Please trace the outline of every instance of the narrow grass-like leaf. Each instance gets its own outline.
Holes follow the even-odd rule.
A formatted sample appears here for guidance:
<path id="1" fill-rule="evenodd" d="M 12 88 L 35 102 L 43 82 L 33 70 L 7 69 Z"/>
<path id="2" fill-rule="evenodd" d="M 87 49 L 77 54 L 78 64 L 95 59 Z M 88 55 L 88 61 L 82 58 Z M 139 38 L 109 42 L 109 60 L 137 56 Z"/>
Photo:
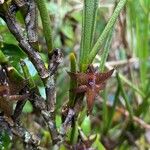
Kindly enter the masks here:
<path id="1" fill-rule="evenodd" d="M 102 105 L 102 116 L 103 120 L 102 125 L 102 132 L 104 132 L 106 124 L 108 120 L 108 114 L 107 101 L 107 93 L 106 89 L 102 92 L 104 93 L 104 97 Z"/>
<path id="2" fill-rule="evenodd" d="M 141 114 L 145 116 L 146 113 L 149 112 L 150 96 L 150 93 L 147 94 L 147 95 L 143 100 L 142 104 L 140 104 L 136 112 L 137 117 L 138 116 L 141 115 Z"/>
<path id="3" fill-rule="evenodd" d="M 80 56 L 80 69 L 81 71 L 85 71 L 87 67 L 88 61 L 87 63 L 88 58 L 87 60 L 90 50 L 91 50 L 94 39 L 96 23 L 96 19 L 98 6 L 98 0 L 84 0 L 83 19 L 82 17 L 82 35 L 81 39 Z"/>
<path id="4" fill-rule="evenodd" d="M 137 87 L 132 83 L 125 77 L 120 73 L 118 75 L 120 79 L 124 82 L 131 88 L 134 90 L 143 97 L 145 97 L 145 94 Z"/>
<path id="5" fill-rule="evenodd" d="M 97 136 L 96 140 L 93 144 L 93 147 L 97 149 L 98 150 L 106 150 L 102 143 L 100 141 L 100 135 L 98 133 Z"/>
<path id="6" fill-rule="evenodd" d="M 125 101 L 126 107 L 129 113 L 130 118 L 132 121 L 133 116 L 133 112 L 131 108 L 131 105 L 130 105 L 128 97 L 125 92 L 120 78 L 118 74 L 117 73 L 117 78 L 120 90 L 122 96 Z"/>
<path id="7" fill-rule="evenodd" d="M 111 43 L 112 39 L 111 41 L 112 37 L 113 30 L 111 30 L 108 36 L 107 40 L 105 44 L 103 53 L 101 57 L 100 68 L 99 67 L 100 71 L 104 72 L 102 71 L 104 71 L 104 66 L 108 56 L 110 48 Z"/>
<path id="8" fill-rule="evenodd" d="M 102 47 L 105 42 L 106 38 L 108 35 L 110 31 L 114 25 L 116 21 L 118 16 L 119 16 L 120 11 L 122 10 L 125 5 L 127 0 L 120 0 L 120 1 L 116 7 L 111 17 L 106 26 L 101 35 L 98 39 L 91 51 L 88 58 L 88 63 L 92 63 L 92 62 L 96 55 Z M 102 50 L 101 49 L 100 54 L 102 54 Z"/>
<path id="9" fill-rule="evenodd" d="M 149 18 L 148 16 L 150 15 L 145 15 L 145 17 L 144 17 L 141 15 L 140 14 L 137 18 L 136 25 L 136 34 L 137 32 L 136 36 L 137 42 L 136 48 L 138 53 L 137 54 L 140 60 L 140 74 L 142 89 L 145 90 L 147 82 L 146 78 L 147 76 L 148 71 L 149 69 L 147 64 L 149 55 L 150 54 L 149 52 L 149 48 L 148 44 L 149 36 L 148 37 L 149 31 Z M 141 25 L 141 20 L 144 23 L 142 24 Z"/>
<path id="10" fill-rule="evenodd" d="M 139 0 L 140 3 L 143 10 L 144 10 L 145 14 L 147 14 L 150 10 L 150 1 L 148 0 Z"/>
<path id="11" fill-rule="evenodd" d="M 77 122 L 74 121 L 76 120 L 73 120 L 72 129 L 70 137 L 70 142 L 71 144 L 75 144 L 77 142 L 78 138 L 78 133 L 79 135 L 78 130 L 78 126 Z"/>
<path id="12" fill-rule="evenodd" d="M 103 133 L 106 134 L 111 126 L 113 118 L 115 111 L 116 106 L 118 102 L 119 98 L 119 96 L 120 90 L 119 85 L 115 94 L 114 101 L 111 109 L 109 113 L 108 114 L 108 120 L 105 128 L 104 129 Z"/>
<path id="13" fill-rule="evenodd" d="M 43 30 L 47 46 L 49 54 L 50 53 L 51 53 L 53 49 L 53 45 L 52 34 L 51 23 L 50 18 L 46 5 L 46 0 L 37 0 L 35 1 L 38 7 L 40 14 L 43 27 Z"/>

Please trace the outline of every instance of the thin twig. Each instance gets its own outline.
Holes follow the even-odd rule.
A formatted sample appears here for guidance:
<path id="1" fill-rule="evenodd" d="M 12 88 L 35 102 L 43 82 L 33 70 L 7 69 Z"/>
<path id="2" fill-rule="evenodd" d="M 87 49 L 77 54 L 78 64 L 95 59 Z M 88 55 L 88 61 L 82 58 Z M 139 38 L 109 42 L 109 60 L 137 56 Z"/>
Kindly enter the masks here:
<path id="1" fill-rule="evenodd" d="M 30 148 L 34 149 L 38 149 L 39 143 L 40 145 L 39 139 L 35 136 L 31 135 L 31 133 L 30 133 L 23 127 L 17 123 L 11 122 L 6 120 L 10 120 L 8 119 L 4 116 L 0 116 L 0 120 L 1 122 L 0 126 L 1 128 L 5 127 L 6 130 L 6 127 L 8 131 L 9 129 L 13 134 L 14 135 L 19 137 L 19 139 L 20 137 L 26 146 L 27 144 Z"/>
<path id="2" fill-rule="evenodd" d="M 0 17 L 4 17 L 3 18 L 7 24 L 7 25 L 9 29 L 15 37 L 17 41 L 18 41 L 21 48 L 25 51 L 36 68 L 42 80 L 43 79 L 44 79 L 48 77 L 49 75 L 47 70 L 38 52 L 37 53 L 29 43 L 27 38 L 24 35 L 23 30 L 16 20 L 11 10 L 9 9 L 6 11 L 4 11 L 4 15 Z"/>
<path id="3" fill-rule="evenodd" d="M 41 114 L 44 119 L 44 120 L 47 125 L 51 135 L 53 144 L 57 144 L 58 141 L 61 141 L 61 137 L 60 137 L 55 125 L 55 119 L 54 121 L 51 115 L 51 112 L 47 110 L 47 106 L 45 102 L 45 99 L 44 99 L 40 96 L 33 92 L 33 93 L 30 97 L 31 102 L 36 109 L 42 112 L 41 113 Z"/>
<path id="4" fill-rule="evenodd" d="M 125 59 L 126 60 L 111 61 L 106 62 L 105 65 L 108 69 L 116 67 L 118 67 L 116 68 L 121 67 L 127 65 L 129 62 L 130 65 L 139 63 L 139 62 L 138 58 L 132 57 L 134 58 L 127 59 L 129 60 Z M 100 63 L 95 63 L 96 66 L 100 65 L 98 64 Z M 100 59 L 100 57 L 96 57 L 98 58 L 99 61 Z"/>
<path id="5" fill-rule="evenodd" d="M 74 114 L 75 116 L 75 111 L 74 110 L 70 108 L 68 111 L 68 113 L 65 120 L 60 129 L 60 134 L 63 136 L 66 134 L 68 126 L 72 124 L 71 123 L 73 120 Z"/>
<path id="6" fill-rule="evenodd" d="M 46 87 L 47 106 L 47 112 L 42 112 L 43 116 L 47 122 L 47 123 L 49 127 L 52 138 L 54 145 L 59 140 L 58 138 L 58 134 L 55 123 L 55 110 L 56 106 L 55 108 L 56 98 L 56 92 L 55 77 L 55 73 L 57 70 L 58 66 L 62 61 L 62 56 L 63 58 L 62 51 L 59 49 L 54 49 L 50 56 L 49 61 L 50 59 L 49 66 L 49 73 L 50 75 L 45 83 Z"/>
<path id="7" fill-rule="evenodd" d="M 46 104 L 44 99 L 38 95 L 37 96 L 37 92 L 32 91 L 29 99 L 31 99 L 31 102 L 35 108 L 39 110 L 45 121 L 48 126 L 52 139 L 53 144 L 57 144 L 59 140 L 60 141 L 61 141 L 61 137 L 58 132 L 55 123 L 55 112 L 56 92 L 55 77 L 55 73 L 57 70 L 58 66 L 62 61 L 62 53 L 60 49 L 54 49 L 54 50 L 49 56 L 50 61 L 49 62 L 49 66 L 47 70 L 46 68 L 43 61 L 42 61 L 40 56 L 38 52 L 36 51 L 34 47 L 30 42 L 31 35 L 32 33 L 34 34 L 35 23 L 35 18 L 33 22 L 27 22 L 29 21 L 28 14 L 31 18 L 31 13 L 33 13 L 34 17 L 37 17 L 35 16 L 35 12 L 31 10 L 27 15 L 25 20 L 26 22 L 28 36 L 25 36 L 23 30 L 18 22 L 16 21 L 15 14 L 17 10 L 13 9 L 13 13 L 12 10 L 8 9 L 9 10 L 4 11 L 4 13 L 0 13 L 1 17 L 5 20 L 9 29 L 15 37 L 17 41 L 18 41 L 20 46 L 24 51 L 26 53 L 27 53 L 30 59 L 36 68 L 39 74 L 45 85 L 46 89 L 46 100 L 47 104 Z M 30 11 L 30 6 L 29 9 Z"/>
<path id="8" fill-rule="evenodd" d="M 145 129 L 149 129 L 150 131 L 150 124 L 148 124 L 141 119 L 141 118 L 134 116 L 133 117 L 133 121 L 134 121 L 143 128 Z M 127 118 L 129 117 L 129 112 L 123 108 L 116 107 L 116 110 L 122 114 Z"/>
<path id="9" fill-rule="evenodd" d="M 29 43 L 36 49 L 38 49 L 38 37 L 37 32 L 38 34 L 37 29 L 38 25 L 38 21 L 37 18 L 38 20 L 37 12 L 38 14 L 37 10 L 36 5 L 34 0 L 29 0 L 29 5 L 28 12 L 25 18 L 25 22 L 28 36 Z"/>
<path id="10" fill-rule="evenodd" d="M 62 62 L 62 57 L 63 57 L 62 53 L 60 49 L 54 49 L 52 54 L 51 55 L 49 59 L 50 60 L 49 65 L 49 73 L 50 75 L 46 82 L 46 90 L 47 102 L 48 110 L 52 113 L 54 113 L 55 109 L 56 98 L 56 94 L 55 79 L 54 80 L 55 73 L 59 64 Z"/>

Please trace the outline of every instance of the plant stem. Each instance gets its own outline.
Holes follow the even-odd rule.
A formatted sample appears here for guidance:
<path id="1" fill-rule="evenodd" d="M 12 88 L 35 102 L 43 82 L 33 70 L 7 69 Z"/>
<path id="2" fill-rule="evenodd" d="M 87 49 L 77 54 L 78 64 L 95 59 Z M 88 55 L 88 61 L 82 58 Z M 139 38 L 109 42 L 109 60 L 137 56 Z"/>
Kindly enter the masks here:
<path id="1" fill-rule="evenodd" d="M 68 105 L 72 107 L 74 106 L 75 97 L 75 93 L 71 91 L 71 90 L 75 88 L 76 86 L 77 85 L 75 80 L 70 79 L 70 84 L 69 99 L 69 104 Z M 70 56 L 70 71 L 72 72 L 76 72 L 76 59 L 74 53 L 71 53 Z"/>

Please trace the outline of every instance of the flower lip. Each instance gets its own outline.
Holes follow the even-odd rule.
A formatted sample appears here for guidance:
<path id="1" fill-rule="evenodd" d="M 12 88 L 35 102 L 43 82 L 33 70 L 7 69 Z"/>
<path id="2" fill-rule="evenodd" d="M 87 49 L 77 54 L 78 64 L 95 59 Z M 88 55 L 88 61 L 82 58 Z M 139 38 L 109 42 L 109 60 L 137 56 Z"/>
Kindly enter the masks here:
<path id="1" fill-rule="evenodd" d="M 87 83 L 91 86 L 94 86 L 95 84 L 96 83 L 92 80 L 91 80 Z"/>

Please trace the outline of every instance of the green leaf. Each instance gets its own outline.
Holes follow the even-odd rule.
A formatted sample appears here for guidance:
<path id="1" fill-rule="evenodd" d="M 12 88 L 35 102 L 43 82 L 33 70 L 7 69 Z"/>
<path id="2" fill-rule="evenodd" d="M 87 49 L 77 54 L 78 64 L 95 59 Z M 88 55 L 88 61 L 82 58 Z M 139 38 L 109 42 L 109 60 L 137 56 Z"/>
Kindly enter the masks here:
<path id="1" fill-rule="evenodd" d="M 101 70 L 103 73 L 104 69 L 105 66 L 104 66 L 108 56 L 110 49 L 111 42 L 113 30 L 111 30 L 108 36 L 107 40 L 105 44 L 103 53 L 101 59 L 100 66 L 99 70 L 100 68 L 100 72 Z"/>
<path id="2" fill-rule="evenodd" d="M 128 80 L 125 76 L 120 73 L 118 75 L 120 79 L 124 82 L 131 88 L 143 97 L 145 97 L 145 95 L 135 84 Z"/>
<path id="3" fill-rule="evenodd" d="M 98 134 L 95 142 L 94 142 L 92 147 L 96 148 L 98 150 L 106 150 L 102 143 L 100 141 L 100 136 Z"/>
<path id="4" fill-rule="evenodd" d="M 80 67 L 81 71 L 85 71 L 86 68 L 88 63 L 87 61 L 88 56 L 93 44 L 95 32 L 96 24 L 96 18 L 98 6 L 98 0 L 84 0 L 83 19 L 82 17 L 82 35 L 81 39 L 80 54 Z"/>
<path id="5" fill-rule="evenodd" d="M 9 136 L 8 133 L 3 131 L 3 132 L 0 133 L 0 150 L 9 150 L 11 146 L 11 141 Z"/>
<path id="6" fill-rule="evenodd" d="M 104 132 L 103 130 L 104 134 L 107 134 L 108 131 L 111 127 L 112 122 L 115 111 L 115 109 L 119 100 L 119 96 L 120 90 L 118 85 L 117 91 L 115 93 L 114 101 L 112 106 L 109 112 L 107 117 L 108 117 L 107 123 L 105 127 L 104 128 Z"/>
<path id="7" fill-rule="evenodd" d="M 91 130 L 91 123 L 89 115 L 87 118 L 86 116 L 81 125 L 81 128 L 85 135 L 86 134 L 88 136 Z"/>
<path id="8" fill-rule="evenodd" d="M 22 59 L 26 58 L 27 56 L 18 46 L 13 44 L 9 44 L 3 43 L 3 47 L 1 48 L 2 52 L 6 55 L 7 58 L 8 56 L 9 61 L 12 65 L 13 66 L 18 70 L 19 68 L 20 70 L 19 65 L 19 61 Z"/>
<path id="9" fill-rule="evenodd" d="M 91 51 L 89 55 L 88 56 L 89 58 L 88 59 L 89 63 L 93 63 L 92 62 L 96 55 L 102 47 L 104 45 L 106 38 L 108 35 L 110 31 L 114 25 L 115 24 L 120 12 L 123 8 L 126 3 L 127 0 L 120 0 L 113 13 L 111 17 L 106 26 L 101 35 L 98 39 Z M 102 51 L 100 51 L 101 53 L 102 55 Z"/>
<path id="10" fill-rule="evenodd" d="M 131 121 L 133 118 L 133 110 L 129 102 L 128 96 L 127 95 L 124 90 L 124 88 L 122 84 L 121 80 L 118 74 L 117 73 L 117 78 L 120 90 L 122 96 L 125 101 L 126 107 L 129 113 Z"/>
<path id="11" fill-rule="evenodd" d="M 62 33 L 69 39 L 73 40 L 74 36 L 73 29 L 69 24 L 68 22 L 68 24 L 64 24 L 61 29 Z"/>
<path id="12" fill-rule="evenodd" d="M 30 101 L 27 101 L 24 107 L 23 108 L 23 112 L 26 113 L 31 113 L 33 110 L 32 103 L 31 105 Z"/>
<path id="13" fill-rule="evenodd" d="M 56 115 L 56 127 L 59 128 L 61 127 L 62 121 L 61 116 L 60 115 Z"/>
<path id="14" fill-rule="evenodd" d="M 0 31 L 2 32 L 0 33 L 2 37 L 2 41 L 4 41 L 6 44 L 17 44 L 17 42 L 14 36 L 9 31 L 6 31 L 6 28 L 2 26 L 0 26 Z M 3 31 L 3 30 L 5 30 Z M 4 31 L 5 31 L 5 32 Z"/>
<path id="15" fill-rule="evenodd" d="M 8 59 L 7 58 L 1 50 L 0 51 L 0 64 L 3 63 L 8 63 Z"/>

